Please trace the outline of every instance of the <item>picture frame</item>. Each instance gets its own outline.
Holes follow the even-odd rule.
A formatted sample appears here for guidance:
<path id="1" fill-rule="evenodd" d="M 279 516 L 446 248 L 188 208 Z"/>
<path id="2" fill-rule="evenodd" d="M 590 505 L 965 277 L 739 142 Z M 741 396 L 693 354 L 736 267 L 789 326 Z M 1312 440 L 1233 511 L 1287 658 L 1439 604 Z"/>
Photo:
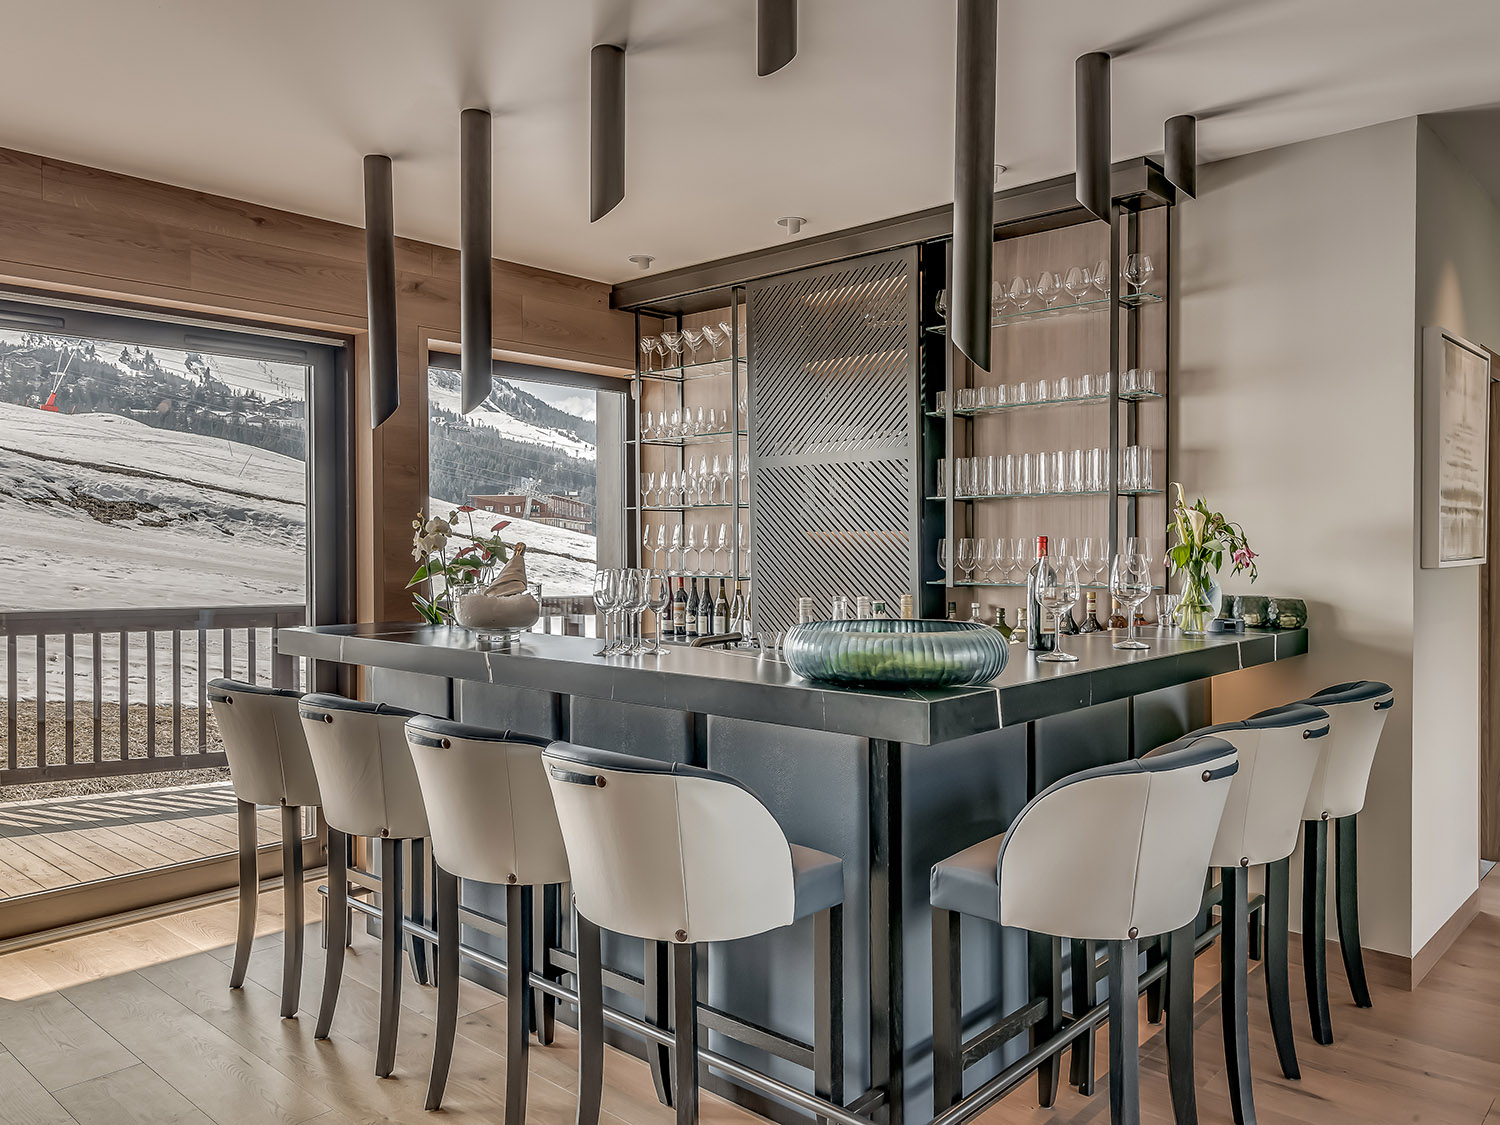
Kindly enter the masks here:
<path id="1" fill-rule="evenodd" d="M 1438 326 L 1426 326 L 1423 333 L 1422 386 L 1421 566 L 1428 569 L 1485 564 L 1487 540 L 1489 393 L 1492 376 L 1489 350 Z"/>

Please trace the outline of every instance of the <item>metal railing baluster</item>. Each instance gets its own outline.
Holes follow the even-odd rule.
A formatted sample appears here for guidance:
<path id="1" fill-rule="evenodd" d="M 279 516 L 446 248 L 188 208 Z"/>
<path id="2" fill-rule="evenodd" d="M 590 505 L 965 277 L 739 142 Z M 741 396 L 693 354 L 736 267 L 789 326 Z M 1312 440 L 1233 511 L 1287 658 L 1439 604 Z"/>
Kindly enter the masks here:
<path id="1" fill-rule="evenodd" d="M 156 758 L 155 681 L 156 634 L 152 629 L 145 632 L 146 656 L 146 732 L 147 758 Z"/>
<path id="2" fill-rule="evenodd" d="M 36 712 L 36 766 L 40 768 L 46 766 L 46 634 L 39 631 L 36 637 L 36 681 L 37 689 Z"/>
<path id="3" fill-rule="evenodd" d="M 247 681 L 252 684 L 257 683 L 257 664 L 258 630 L 252 627 L 245 630 L 247 657 Z"/>
<path id="4" fill-rule="evenodd" d="M 129 684 L 128 633 L 122 630 L 119 634 L 120 666 L 120 687 L 118 724 L 119 730 L 119 761 L 124 762 L 129 758 L 129 706 L 128 702 Z"/>
<path id="5" fill-rule="evenodd" d="M 102 735 L 103 721 L 103 679 L 102 634 L 96 630 L 91 634 L 92 644 L 92 690 L 93 694 L 92 709 L 93 761 L 96 765 L 104 759 Z"/>
<path id="6" fill-rule="evenodd" d="M 206 729 L 208 708 L 206 698 L 207 666 L 206 632 L 201 619 L 197 629 L 197 684 L 196 688 L 198 753 L 204 753 L 207 749 L 207 733 Z"/>
<path id="7" fill-rule="evenodd" d="M 181 722 L 182 717 L 181 700 L 181 629 L 173 629 L 172 635 L 172 703 L 173 757 L 182 757 Z"/>
<path id="8" fill-rule="evenodd" d="M 64 634 L 64 761 L 68 766 L 75 763 L 75 634 L 70 631 Z"/>

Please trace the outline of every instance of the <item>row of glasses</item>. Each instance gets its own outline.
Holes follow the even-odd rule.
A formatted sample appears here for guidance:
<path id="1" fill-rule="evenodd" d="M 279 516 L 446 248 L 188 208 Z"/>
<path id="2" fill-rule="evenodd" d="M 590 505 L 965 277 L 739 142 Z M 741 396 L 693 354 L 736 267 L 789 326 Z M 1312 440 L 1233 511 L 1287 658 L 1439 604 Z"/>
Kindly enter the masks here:
<path id="1" fill-rule="evenodd" d="M 1032 453 L 979 455 L 954 459 L 955 495 L 960 498 L 979 498 L 1057 494 L 1105 493 L 1109 487 L 1109 458 L 1107 448 L 1095 447 Z M 948 470 L 945 458 L 938 461 L 938 495 L 947 496 Z"/>
<path id="2" fill-rule="evenodd" d="M 1110 264 L 1105 258 L 1091 265 L 1080 265 L 1061 270 L 1044 269 L 1034 280 L 1029 276 L 1016 275 L 1007 283 L 998 279 L 992 282 L 990 307 L 992 318 L 1055 307 L 1065 295 L 1074 304 L 1107 298 L 1111 289 Z M 1150 254 L 1132 253 L 1127 256 L 1122 272 L 1126 282 L 1135 293 L 1142 292 L 1155 271 Z M 936 299 L 936 311 L 940 317 L 946 317 L 948 308 L 947 290 L 939 290 Z"/>
<path id="3" fill-rule="evenodd" d="M 699 406 L 695 412 L 690 408 L 659 411 L 655 416 L 649 411 L 642 413 L 640 428 L 641 437 L 650 440 L 667 440 L 688 437 L 728 434 L 730 427 L 729 411 Z"/>
<path id="4" fill-rule="evenodd" d="M 710 526 L 703 527 L 674 525 L 670 529 L 664 524 L 644 529 L 642 541 L 643 554 L 651 554 L 652 569 L 659 569 L 661 558 L 665 556 L 665 569 L 670 573 L 684 575 L 698 574 L 727 575 L 727 567 L 731 557 L 731 534 L 738 540 L 742 572 L 749 573 L 751 539 L 748 522 L 739 522 L 732 533 L 730 523 L 723 522 L 718 525 L 716 535 Z M 705 555 L 710 565 L 705 567 Z"/>
<path id="5" fill-rule="evenodd" d="M 671 605 L 672 593 L 670 579 L 666 574 L 640 568 L 602 568 L 596 572 L 593 587 L 595 605 L 602 618 L 604 646 L 594 655 L 600 656 L 658 654 L 662 652 L 660 641 L 665 613 Z M 648 608 L 653 612 L 657 625 L 654 648 L 645 643 L 642 627 L 644 615 Z"/>
<path id="6" fill-rule="evenodd" d="M 982 584 L 1017 584 L 1025 580 L 1034 562 L 1035 536 L 961 538 L 956 541 L 957 559 L 950 559 L 948 540 L 939 540 L 938 563 L 945 574 L 952 573 L 954 564 L 963 583 L 973 583 L 977 579 Z M 1110 554 L 1106 537 L 1080 537 L 1072 540 L 1062 537 L 1052 540 L 1052 557 L 1072 559 L 1076 562 L 1081 582 L 1092 585 L 1103 585 L 1108 571 Z"/>
<path id="7" fill-rule="evenodd" d="M 727 320 L 695 328 L 685 328 L 677 332 L 665 331 L 657 335 L 641 336 L 637 343 L 643 358 L 643 370 L 669 370 L 699 363 L 718 360 L 721 348 L 729 351 L 736 337 L 734 328 Z M 745 328 L 741 326 L 737 332 L 741 355 L 744 349 Z M 705 347 L 711 351 L 707 360 L 700 358 Z"/>
<path id="8" fill-rule="evenodd" d="M 1149 491 L 1153 488 L 1152 447 L 1143 445 L 1131 445 L 1121 448 L 1120 465 L 1120 486 L 1123 491 Z"/>
<path id="9" fill-rule="evenodd" d="M 645 473 L 642 477 L 641 500 L 647 508 L 718 505 L 733 503 L 732 487 L 735 481 L 736 469 L 731 459 L 715 454 L 711 467 L 706 454 L 695 469 L 690 463 L 684 470 Z M 738 482 L 742 502 L 748 497 L 749 477 L 748 465 L 742 461 L 738 468 Z"/>

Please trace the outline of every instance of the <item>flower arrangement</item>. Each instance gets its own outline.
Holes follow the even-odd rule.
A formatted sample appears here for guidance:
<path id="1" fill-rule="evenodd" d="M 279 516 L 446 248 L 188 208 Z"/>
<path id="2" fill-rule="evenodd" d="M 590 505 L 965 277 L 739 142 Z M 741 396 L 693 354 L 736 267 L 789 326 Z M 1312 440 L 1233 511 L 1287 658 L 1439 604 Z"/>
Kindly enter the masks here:
<path id="1" fill-rule="evenodd" d="M 461 595 L 480 588 L 489 582 L 493 570 L 508 561 L 510 549 L 497 534 L 511 522 L 504 519 L 492 525 L 487 535 L 477 532 L 474 525 L 475 507 L 465 506 L 450 510 L 446 518 L 436 515 L 424 520 L 420 509 L 412 525 L 414 530 L 412 555 L 419 565 L 406 586 L 414 590 L 413 601 L 419 613 L 429 624 L 453 624 L 456 601 Z M 466 530 L 457 530 L 460 514 L 466 517 Z M 426 596 L 414 589 L 426 584 Z"/>
<path id="2" fill-rule="evenodd" d="M 1207 595 L 1227 556 L 1232 566 L 1232 574 L 1248 572 L 1253 583 L 1258 576 L 1257 555 L 1251 548 L 1242 526 L 1227 519 L 1222 513 L 1210 510 L 1202 497 L 1188 506 L 1181 484 L 1174 484 L 1177 496 L 1167 529 L 1177 540 L 1167 549 L 1167 560 L 1172 572 L 1183 575 L 1184 581 L 1181 599 L 1175 612 L 1180 627 L 1187 634 L 1201 634 L 1212 611 Z"/>

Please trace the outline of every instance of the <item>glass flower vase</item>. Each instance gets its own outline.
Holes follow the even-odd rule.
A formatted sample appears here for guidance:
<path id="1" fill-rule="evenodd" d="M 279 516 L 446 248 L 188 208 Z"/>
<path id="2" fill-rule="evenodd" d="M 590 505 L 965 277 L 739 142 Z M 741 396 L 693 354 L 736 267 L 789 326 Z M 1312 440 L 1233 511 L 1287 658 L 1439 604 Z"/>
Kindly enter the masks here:
<path id="1" fill-rule="evenodd" d="M 1174 612 L 1180 631 L 1187 636 L 1202 636 L 1206 634 L 1208 624 L 1215 612 L 1207 594 L 1207 581 L 1201 576 L 1187 573 L 1179 602 Z"/>

